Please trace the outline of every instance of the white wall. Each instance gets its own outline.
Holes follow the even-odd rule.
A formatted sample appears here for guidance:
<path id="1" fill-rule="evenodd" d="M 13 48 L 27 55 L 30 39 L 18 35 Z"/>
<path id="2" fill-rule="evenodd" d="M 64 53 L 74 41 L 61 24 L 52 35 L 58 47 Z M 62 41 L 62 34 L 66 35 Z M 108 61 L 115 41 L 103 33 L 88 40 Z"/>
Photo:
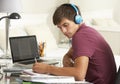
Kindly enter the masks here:
<path id="1" fill-rule="evenodd" d="M 113 16 L 114 16 L 114 20 L 120 24 L 120 0 L 117 0 L 117 2 L 115 4 Z"/>
<path id="2" fill-rule="evenodd" d="M 67 0 L 22 0 L 23 6 L 23 12 L 28 13 L 50 13 L 52 8 L 53 8 L 63 3 L 65 3 L 69 1 Z"/>
<path id="3" fill-rule="evenodd" d="M 76 4 L 80 7 L 81 11 L 86 12 L 87 11 L 88 12 L 100 10 L 110 9 L 113 8 L 114 4 L 116 1 L 117 0 L 70 0 L 71 3 L 75 3 Z"/>

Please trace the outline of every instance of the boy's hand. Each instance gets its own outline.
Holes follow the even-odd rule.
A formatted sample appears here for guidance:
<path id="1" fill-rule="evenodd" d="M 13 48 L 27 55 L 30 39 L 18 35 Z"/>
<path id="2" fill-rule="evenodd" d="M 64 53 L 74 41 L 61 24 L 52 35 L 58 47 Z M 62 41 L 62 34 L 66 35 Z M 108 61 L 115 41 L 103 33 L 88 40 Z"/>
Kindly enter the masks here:
<path id="1" fill-rule="evenodd" d="M 38 63 L 38 62 L 34 64 L 32 68 L 33 71 L 37 73 L 47 73 L 48 64 L 42 63 Z"/>

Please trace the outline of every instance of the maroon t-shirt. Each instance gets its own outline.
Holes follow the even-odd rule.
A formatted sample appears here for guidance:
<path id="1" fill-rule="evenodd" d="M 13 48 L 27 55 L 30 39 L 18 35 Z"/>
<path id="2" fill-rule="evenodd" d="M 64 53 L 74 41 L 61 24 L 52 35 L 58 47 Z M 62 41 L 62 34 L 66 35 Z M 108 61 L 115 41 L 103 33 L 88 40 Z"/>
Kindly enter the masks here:
<path id="1" fill-rule="evenodd" d="M 86 24 L 82 24 L 81 26 L 76 33 L 72 38 L 73 57 L 72 58 L 73 60 L 80 56 L 85 56 L 89 57 L 89 63 L 87 72 L 85 80 L 93 83 L 96 84 L 114 84 L 115 77 L 116 73 L 116 66 L 114 58 L 112 51 L 110 47 L 103 37 L 94 29 L 90 27 L 85 25 Z"/>

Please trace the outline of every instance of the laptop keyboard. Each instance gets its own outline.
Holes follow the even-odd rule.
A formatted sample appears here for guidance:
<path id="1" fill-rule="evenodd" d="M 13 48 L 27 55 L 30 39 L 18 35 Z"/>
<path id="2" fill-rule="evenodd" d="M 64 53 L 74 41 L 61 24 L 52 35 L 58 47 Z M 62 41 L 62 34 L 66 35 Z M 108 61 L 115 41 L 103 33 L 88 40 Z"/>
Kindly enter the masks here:
<path id="1" fill-rule="evenodd" d="M 9 68 L 7 69 L 3 69 L 3 72 L 7 72 L 14 73 L 21 73 L 22 69 L 23 71 L 24 69 L 13 68 Z"/>
<path id="2" fill-rule="evenodd" d="M 35 62 L 35 60 L 31 60 L 27 61 L 18 62 L 21 64 L 27 64 L 25 65 L 30 64 L 34 64 Z M 46 62 L 46 60 L 38 59 L 37 58 L 37 62 Z"/>
<path id="3" fill-rule="evenodd" d="M 30 61 L 26 61 L 18 62 L 21 64 L 32 64 L 36 62 L 33 60 L 28 60 Z"/>

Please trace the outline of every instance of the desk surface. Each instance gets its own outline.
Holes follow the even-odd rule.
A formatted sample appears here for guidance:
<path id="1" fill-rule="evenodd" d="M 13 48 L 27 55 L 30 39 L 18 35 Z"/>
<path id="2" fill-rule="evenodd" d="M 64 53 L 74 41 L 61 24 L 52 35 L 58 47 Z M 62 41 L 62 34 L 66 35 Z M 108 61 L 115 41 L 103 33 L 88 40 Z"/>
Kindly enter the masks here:
<path id="1" fill-rule="evenodd" d="M 0 84 L 22 84 L 19 82 L 22 82 L 22 80 L 20 80 L 19 76 L 15 74 L 14 75 L 12 74 L 11 76 L 11 73 L 2 73 L 4 74 L 3 78 L 0 82 Z M 8 66 L 12 64 L 12 63 L 11 59 L 0 59 L 0 63 L 3 64 L 7 64 Z M 81 81 L 75 81 L 75 84 L 91 84 L 93 83 L 89 83 L 84 81 L 85 82 Z M 69 81 L 68 83 L 70 84 Z M 73 82 L 72 84 L 74 84 Z"/>

